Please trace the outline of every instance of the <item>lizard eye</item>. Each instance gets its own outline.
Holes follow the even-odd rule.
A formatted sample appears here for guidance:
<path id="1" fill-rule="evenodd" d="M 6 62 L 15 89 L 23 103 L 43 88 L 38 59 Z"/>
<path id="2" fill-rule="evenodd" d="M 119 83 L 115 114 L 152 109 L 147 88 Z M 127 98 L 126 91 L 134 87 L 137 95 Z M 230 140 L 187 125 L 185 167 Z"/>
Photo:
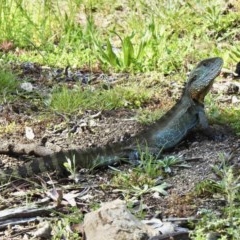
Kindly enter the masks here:
<path id="1" fill-rule="evenodd" d="M 206 63 L 205 61 L 203 64 L 204 67 L 207 67 L 208 65 L 207 61 Z"/>

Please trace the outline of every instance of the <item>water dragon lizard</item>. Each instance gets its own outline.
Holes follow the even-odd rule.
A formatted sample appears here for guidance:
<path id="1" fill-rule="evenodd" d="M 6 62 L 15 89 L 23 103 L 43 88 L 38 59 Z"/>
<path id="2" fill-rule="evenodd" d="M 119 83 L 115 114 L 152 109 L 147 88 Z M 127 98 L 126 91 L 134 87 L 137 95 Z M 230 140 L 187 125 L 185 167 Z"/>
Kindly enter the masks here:
<path id="1" fill-rule="evenodd" d="M 67 157 L 71 159 L 74 155 L 76 167 L 90 168 L 96 165 L 101 166 L 110 164 L 117 161 L 122 158 L 138 158 L 139 150 L 139 146 L 147 146 L 153 154 L 159 153 L 159 151 L 172 148 L 180 142 L 187 134 L 190 130 L 197 126 L 203 128 L 207 128 L 208 124 L 204 109 L 204 99 L 211 87 L 215 78 L 219 75 L 224 61 L 218 57 L 214 57 L 202 61 L 191 71 L 181 97 L 177 103 L 161 118 L 142 132 L 133 138 L 129 144 L 129 142 L 116 144 L 114 147 L 109 145 L 101 148 L 95 148 L 84 150 L 70 150 L 56 153 L 40 158 L 35 158 L 29 162 L 17 167 L 0 171 L 0 182 L 5 182 L 13 178 L 23 178 L 47 171 L 56 171 L 59 175 L 66 174 L 66 169 L 64 166 Z"/>

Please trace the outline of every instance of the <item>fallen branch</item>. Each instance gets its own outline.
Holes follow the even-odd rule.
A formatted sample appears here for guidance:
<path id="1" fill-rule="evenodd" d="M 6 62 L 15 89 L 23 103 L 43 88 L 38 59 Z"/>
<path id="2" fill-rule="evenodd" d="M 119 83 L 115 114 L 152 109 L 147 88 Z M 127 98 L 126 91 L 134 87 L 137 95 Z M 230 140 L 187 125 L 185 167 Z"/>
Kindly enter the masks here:
<path id="1" fill-rule="evenodd" d="M 13 218 L 15 219 L 10 219 L 3 222 L 1 223 L 0 221 L 0 230 L 3 230 L 9 227 L 10 226 L 12 226 L 22 224 L 27 224 L 35 222 L 40 218 L 36 217 L 33 217 L 31 218 L 26 218 L 22 219 L 21 217 L 21 219 L 17 218 L 18 219 Z"/>
<path id="2" fill-rule="evenodd" d="M 20 223 L 27 223 L 30 221 L 35 221 L 37 217 L 49 215 L 52 211 L 52 210 L 56 208 L 56 206 L 48 206 L 40 207 L 40 208 L 35 204 L 33 204 L 33 205 L 3 210 L 4 211 L 0 211 L 0 230 L 13 225 Z"/>

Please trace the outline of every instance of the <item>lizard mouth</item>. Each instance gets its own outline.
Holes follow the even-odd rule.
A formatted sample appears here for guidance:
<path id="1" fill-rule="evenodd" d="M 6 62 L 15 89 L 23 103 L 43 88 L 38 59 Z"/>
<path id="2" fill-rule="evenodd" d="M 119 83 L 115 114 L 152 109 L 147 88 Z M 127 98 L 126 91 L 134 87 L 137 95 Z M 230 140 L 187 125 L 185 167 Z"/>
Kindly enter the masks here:
<path id="1" fill-rule="evenodd" d="M 210 84 L 206 87 L 200 91 L 196 91 L 191 93 L 191 95 L 192 99 L 193 99 L 199 103 L 204 104 L 204 99 L 207 94 L 210 90 L 212 86 L 213 82 L 213 80 L 211 84 Z"/>
<path id="2" fill-rule="evenodd" d="M 203 90 L 199 92 L 192 93 L 191 95 L 192 99 L 193 99 L 199 103 L 204 104 L 204 101 L 205 97 L 209 91 L 212 85 L 211 83 L 210 85 Z"/>

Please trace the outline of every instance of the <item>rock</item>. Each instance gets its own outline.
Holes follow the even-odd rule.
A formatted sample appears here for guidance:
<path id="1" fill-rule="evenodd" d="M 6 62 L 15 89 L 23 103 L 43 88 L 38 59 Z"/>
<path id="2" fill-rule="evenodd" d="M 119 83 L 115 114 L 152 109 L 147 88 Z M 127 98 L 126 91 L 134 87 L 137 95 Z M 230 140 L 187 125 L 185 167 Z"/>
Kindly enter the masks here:
<path id="1" fill-rule="evenodd" d="M 35 135 L 32 128 L 30 127 L 25 127 L 25 135 L 27 139 L 32 140 L 34 139 Z"/>
<path id="2" fill-rule="evenodd" d="M 159 219 L 155 218 L 153 218 L 149 220 L 143 220 L 142 222 L 150 226 L 155 229 L 157 229 L 160 234 L 161 232 L 161 235 L 171 234 L 175 232 L 175 225 L 170 222 L 163 222 Z"/>
<path id="3" fill-rule="evenodd" d="M 146 240 L 153 236 L 154 236 L 160 233 L 154 230 L 145 224 L 140 221 L 134 216 L 130 212 L 126 207 L 125 202 L 120 200 L 117 200 L 103 204 L 101 208 L 95 211 L 89 213 L 85 215 L 84 222 L 84 229 L 87 240 Z"/>
<path id="4" fill-rule="evenodd" d="M 24 82 L 20 84 L 20 88 L 28 92 L 32 92 L 33 90 L 33 85 L 31 83 L 27 82 Z"/>
<path id="5" fill-rule="evenodd" d="M 240 103 L 239 102 L 240 100 L 235 96 L 233 96 L 232 99 L 232 104 Z"/>
<path id="6" fill-rule="evenodd" d="M 51 234 L 52 228 L 49 222 L 40 222 L 38 226 L 38 228 L 32 235 L 35 237 L 33 238 L 49 239 L 51 238 Z"/>

